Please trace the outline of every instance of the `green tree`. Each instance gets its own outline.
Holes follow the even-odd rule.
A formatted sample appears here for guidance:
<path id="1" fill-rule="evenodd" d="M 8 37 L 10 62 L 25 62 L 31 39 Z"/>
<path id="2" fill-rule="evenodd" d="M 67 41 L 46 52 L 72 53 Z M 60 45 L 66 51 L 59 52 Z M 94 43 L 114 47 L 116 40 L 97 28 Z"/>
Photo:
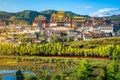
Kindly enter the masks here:
<path id="1" fill-rule="evenodd" d="M 120 72 L 118 72 L 115 76 L 116 80 L 120 80 Z"/>
<path id="2" fill-rule="evenodd" d="M 37 40 L 39 38 L 40 34 L 40 32 L 35 32 L 36 38 Z"/>
<path id="3" fill-rule="evenodd" d="M 107 80 L 116 80 L 116 77 L 115 77 L 118 72 L 119 68 L 118 70 L 118 64 L 114 61 L 112 61 L 107 67 Z"/>
<path id="4" fill-rule="evenodd" d="M 30 75 L 25 76 L 25 80 L 36 80 L 38 79 L 34 76 L 30 74 Z"/>
<path id="5" fill-rule="evenodd" d="M 19 80 L 24 80 L 24 76 L 20 70 L 19 69 L 16 73 L 16 79 Z"/>
<path id="6" fill-rule="evenodd" d="M 106 80 L 106 73 L 104 69 L 106 68 L 104 66 L 103 69 L 100 70 L 99 76 L 97 76 L 97 80 Z"/>
<path id="7" fill-rule="evenodd" d="M 73 80 L 89 80 L 90 77 L 92 73 L 92 69 L 89 63 L 86 59 L 83 59 L 81 62 L 80 66 L 74 71 L 76 72 L 73 72 Z"/>
<path id="8" fill-rule="evenodd" d="M 116 45 L 114 51 L 113 49 L 113 54 L 112 55 L 114 60 L 119 61 L 120 59 L 120 45 Z"/>

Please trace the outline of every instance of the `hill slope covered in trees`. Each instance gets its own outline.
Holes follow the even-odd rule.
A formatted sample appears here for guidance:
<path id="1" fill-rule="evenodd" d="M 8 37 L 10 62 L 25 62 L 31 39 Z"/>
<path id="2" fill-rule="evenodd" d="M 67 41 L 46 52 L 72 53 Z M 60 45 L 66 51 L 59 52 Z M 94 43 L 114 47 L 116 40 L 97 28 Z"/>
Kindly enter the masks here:
<path id="1" fill-rule="evenodd" d="M 39 12 L 30 10 L 24 10 L 24 11 L 13 13 L 6 12 L 2 11 L 0 11 L 0 19 L 5 20 L 9 20 L 13 19 L 18 20 L 23 20 L 27 22 L 28 24 L 32 24 L 33 21 L 35 17 L 37 17 L 39 15 L 44 15 L 47 19 L 49 21 L 51 16 L 53 13 L 57 13 L 59 11 L 53 10 L 47 10 Z M 72 13 L 74 12 L 66 11 L 64 12 L 68 14 L 71 16 L 77 15 L 79 14 Z M 88 16 L 84 15 L 87 17 L 90 17 Z"/>

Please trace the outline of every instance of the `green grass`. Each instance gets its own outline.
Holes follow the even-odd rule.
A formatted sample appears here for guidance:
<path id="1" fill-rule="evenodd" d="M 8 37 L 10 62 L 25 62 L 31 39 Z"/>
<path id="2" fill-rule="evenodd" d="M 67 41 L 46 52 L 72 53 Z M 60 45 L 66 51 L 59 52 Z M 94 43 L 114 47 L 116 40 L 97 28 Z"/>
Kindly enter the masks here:
<path id="1" fill-rule="evenodd" d="M 6 56 L 0 56 L 0 70 L 3 69 L 12 70 L 16 69 L 14 70 L 18 70 L 31 71 L 35 73 L 35 74 L 38 78 L 43 80 L 44 77 L 48 75 L 51 76 L 57 75 L 61 75 L 62 77 L 67 76 L 65 77 L 70 77 L 71 72 L 72 72 L 80 66 L 81 62 L 81 60 L 84 58 L 71 58 L 55 57 L 47 57 L 31 56 L 8 56 L 10 57 Z M 91 66 L 93 69 L 94 70 L 93 73 L 100 73 L 102 68 L 103 67 L 112 61 L 108 60 L 100 59 L 88 58 L 87 58 L 87 59 L 91 65 Z M 8 62 L 14 62 L 12 63 L 6 63 Z M 16 62 L 17 60 L 17 64 Z"/>
<path id="2" fill-rule="evenodd" d="M 85 48 L 92 48 L 93 46 L 93 48 L 98 46 L 102 46 L 112 44 L 117 45 L 115 44 L 119 45 L 120 43 L 120 38 L 118 35 L 117 37 L 103 38 L 96 39 L 84 41 L 75 41 L 67 43 L 64 43 L 68 46 L 76 47 Z"/>
<path id="3" fill-rule="evenodd" d="M 56 68 L 58 64 L 62 64 L 62 63 L 67 65 L 72 64 L 70 65 L 75 66 L 79 64 L 81 63 L 79 62 L 83 59 L 81 58 L 70 58 L 56 57 L 45 57 L 31 56 L 18 56 L 20 57 L 12 56 L 8 56 L 10 57 L 5 56 L 1 56 L 0 59 L 1 59 L 0 62 L 0 67 L 4 66 L 9 67 L 14 66 L 19 67 L 17 66 L 22 67 L 26 67 L 31 66 L 35 68 L 39 68 L 44 66 L 45 65 L 52 66 L 56 66 Z M 93 65 L 97 66 L 104 65 L 110 62 L 110 60 L 99 59 L 87 58 L 88 60 L 91 64 L 91 65 L 95 66 Z"/>

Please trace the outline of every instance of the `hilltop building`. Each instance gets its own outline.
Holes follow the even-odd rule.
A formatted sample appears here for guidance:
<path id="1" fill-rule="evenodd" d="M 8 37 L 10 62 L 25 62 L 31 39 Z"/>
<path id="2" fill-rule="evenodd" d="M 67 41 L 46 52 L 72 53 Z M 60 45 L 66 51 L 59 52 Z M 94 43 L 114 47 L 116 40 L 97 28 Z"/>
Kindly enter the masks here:
<path id="1" fill-rule="evenodd" d="M 33 22 L 33 26 L 35 26 L 39 28 L 40 27 L 45 28 L 40 31 L 41 32 L 45 32 L 43 33 L 49 36 L 54 36 L 56 35 L 61 36 L 61 34 L 67 34 L 67 36 L 70 36 L 78 38 L 82 37 L 85 40 L 94 38 L 98 38 L 110 36 L 110 34 L 114 35 L 113 34 L 118 31 L 118 27 L 117 23 L 113 22 L 110 21 L 103 17 L 101 18 L 93 18 L 93 17 L 88 19 L 84 19 L 86 18 L 82 16 L 71 16 L 68 14 L 67 14 L 63 11 L 58 11 L 57 13 L 53 13 L 51 16 L 50 20 L 48 23 L 46 17 L 42 15 L 37 16 Z"/>
<path id="2" fill-rule="evenodd" d="M 73 16 L 72 21 L 71 25 L 72 23 L 72 28 L 80 28 L 84 25 L 85 19 L 84 17 L 80 16 Z"/>
<path id="3" fill-rule="evenodd" d="M 39 15 L 39 16 L 35 18 L 33 22 L 33 26 L 35 26 L 44 27 L 44 29 L 47 25 L 47 20 L 45 16 L 41 15 Z"/>
<path id="4" fill-rule="evenodd" d="M 59 11 L 55 14 L 54 12 L 52 15 L 50 21 L 50 27 L 62 26 L 67 27 L 71 27 L 71 19 L 69 14 L 65 14 L 63 11 Z"/>

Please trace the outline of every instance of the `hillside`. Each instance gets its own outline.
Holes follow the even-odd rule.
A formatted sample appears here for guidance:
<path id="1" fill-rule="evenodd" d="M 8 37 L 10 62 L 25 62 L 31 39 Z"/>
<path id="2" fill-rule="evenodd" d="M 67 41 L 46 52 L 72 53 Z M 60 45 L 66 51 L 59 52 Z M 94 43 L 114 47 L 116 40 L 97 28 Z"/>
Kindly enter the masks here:
<path id="1" fill-rule="evenodd" d="M 2 11 L 0 11 L 0 19 L 8 19 L 12 16 L 16 16 L 16 14 L 14 13 L 10 13 Z"/>
<path id="2" fill-rule="evenodd" d="M 19 12 L 15 13 L 10 13 L 2 11 L 0 11 L 0 20 L 8 20 L 6 21 L 11 20 L 21 20 L 25 21 L 29 24 L 31 24 L 35 17 L 39 15 L 40 13 L 39 12 L 26 10 L 26 11 Z"/>
<path id="3" fill-rule="evenodd" d="M 117 36 L 117 37 L 106 38 L 96 39 L 85 41 L 75 41 L 67 43 L 64 43 L 68 46 L 70 46 L 76 48 L 93 48 L 103 46 L 110 45 L 111 44 L 116 45 L 120 45 L 120 37 Z"/>
<path id="4" fill-rule="evenodd" d="M 17 20 L 24 20 L 28 22 L 28 24 L 31 24 L 36 16 L 40 15 L 40 13 L 36 11 L 24 10 L 26 11 L 17 12 L 15 17 L 16 17 Z"/>
<path id="5" fill-rule="evenodd" d="M 32 24 L 33 21 L 35 17 L 37 17 L 39 15 L 44 15 L 47 19 L 47 21 L 49 21 L 51 16 L 53 13 L 57 13 L 59 11 L 53 10 L 47 10 L 39 12 L 30 10 L 26 10 L 19 12 L 15 13 L 3 12 L 5 11 L 0 11 L 0 19 L 5 20 L 9 20 L 13 19 L 18 20 L 23 20 L 27 22 L 28 24 Z M 70 15 L 71 17 L 76 15 L 80 15 L 75 13 L 74 13 L 70 11 L 65 11 L 65 13 Z M 84 15 L 81 16 L 89 17 L 90 16 Z"/>
<path id="6" fill-rule="evenodd" d="M 110 19 L 116 21 L 120 22 L 120 14 L 118 15 L 114 15 L 109 17 Z"/>
<path id="7" fill-rule="evenodd" d="M 13 13 L 6 12 L 4 11 L 0 11 L 0 19 L 3 20 L 12 20 L 10 19 L 21 20 L 25 21 L 29 24 L 33 24 L 32 23 L 35 17 L 37 17 L 39 15 L 44 15 L 47 19 L 48 23 L 50 19 L 50 18 L 53 13 L 57 13 L 59 11 L 55 10 L 46 10 L 38 12 L 36 11 L 28 10 L 24 10 L 24 11 Z M 78 15 L 79 16 L 83 16 L 87 19 L 88 19 L 91 17 L 87 15 L 82 15 L 74 13 L 70 11 L 64 11 L 65 13 L 70 15 L 71 17 L 74 16 Z M 108 19 L 112 20 L 120 22 L 120 15 L 114 15 L 106 18 L 110 18 Z"/>

